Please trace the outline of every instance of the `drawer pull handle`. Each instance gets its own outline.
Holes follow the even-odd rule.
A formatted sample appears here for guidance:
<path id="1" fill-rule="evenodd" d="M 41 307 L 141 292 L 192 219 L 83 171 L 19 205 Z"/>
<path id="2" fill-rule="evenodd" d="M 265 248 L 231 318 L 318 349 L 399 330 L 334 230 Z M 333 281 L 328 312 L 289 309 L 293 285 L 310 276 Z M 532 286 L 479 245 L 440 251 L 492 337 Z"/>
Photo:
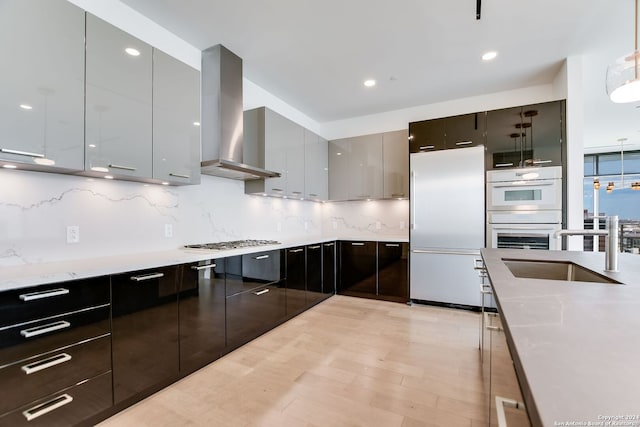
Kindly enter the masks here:
<path id="1" fill-rule="evenodd" d="M 366 244 L 359 242 L 352 242 L 351 245 L 354 246 L 363 246 Z"/>
<path id="2" fill-rule="evenodd" d="M 485 311 L 483 314 L 484 318 L 484 323 L 485 327 L 487 330 L 499 332 L 503 330 L 501 327 L 497 326 L 489 326 L 489 312 Z M 493 317 L 497 317 L 497 315 L 493 313 Z"/>
<path id="3" fill-rule="evenodd" d="M 110 168 L 123 170 L 130 171 L 135 171 L 136 169 L 137 168 L 128 166 L 113 164 L 109 164 L 108 167 Z"/>
<path id="4" fill-rule="evenodd" d="M 269 292 L 269 289 L 265 289 L 261 290 L 253 293 L 257 296 L 259 296 L 265 294 Z"/>
<path id="5" fill-rule="evenodd" d="M 183 174 L 169 173 L 169 176 L 175 177 L 179 178 L 190 179 L 190 176 L 188 175 Z"/>
<path id="6" fill-rule="evenodd" d="M 315 193 L 309 193 L 309 196 L 312 197 L 316 197 L 319 195 Z"/>
<path id="7" fill-rule="evenodd" d="M 303 251 L 305 249 L 301 248 L 297 248 L 299 249 L 292 249 L 288 251 L 291 253 L 298 253 Z"/>
<path id="8" fill-rule="evenodd" d="M 45 158 L 44 154 L 28 152 L 24 151 L 16 150 L 12 149 L 0 148 L 0 152 L 11 154 L 24 156 L 36 158 Z"/>
<path id="9" fill-rule="evenodd" d="M 390 244 L 388 243 L 384 245 L 387 247 L 400 247 L 400 245 L 398 244 Z"/>
<path id="10" fill-rule="evenodd" d="M 199 271 L 204 270 L 211 269 L 216 267 L 216 264 L 206 264 L 208 265 L 195 266 L 191 266 L 192 269 L 195 270 Z"/>
<path id="11" fill-rule="evenodd" d="M 164 273 L 152 273 L 150 274 L 143 275 L 137 276 L 133 276 L 132 275 L 131 280 L 138 282 L 143 281 L 164 277 Z"/>
<path id="12" fill-rule="evenodd" d="M 253 257 L 253 259 L 258 260 L 268 259 L 269 257 L 269 255 L 263 255 L 259 256 Z"/>
<path id="13" fill-rule="evenodd" d="M 59 288 L 55 289 L 52 289 L 44 291 L 30 293 L 18 295 L 20 299 L 25 302 L 50 297 L 67 294 L 69 293 L 69 290 L 64 288 Z"/>
<path id="14" fill-rule="evenodd" d="M 27 410 L 23 411 L 23 414 L 27 420 L 27 421 L 31 421 L 54 410 L 59 408 L 72 402 L 73 401 L 73 397 L 66 393 L 48 401 L 33 407 Z"/>
<path id="15" fill-rule="evenodd" d="M 505 413 L 504 408 L 509 407 L 517 409 L 526 410 L 524 403 L 512 399 L 504 398 L 500 396 L 495 396 L 496 404 L 496 411 L 497 415 L 498 427 L 508 427 Z"/>
<path id="16" fill-rule="evenodd" d="M 71 360 L 72 358 L 68 353 L 62 353 L 57 355 L 47 358 L 22 366 L 21 369 L 26 373 L 24 374 L 29 375 L 37 372 L 54 366 Z"/>
<path id="17" fill-rule="evenodd" d="M 394 198 L 401 197 L 405 197 L 405 193 L 392 193 L 392 197 Z"/>
<path id="18" fill-rule="evenodd" d="M 320 245 L 316 245 L 314 246 L 310 246 L 307 248 L 312 249 L 320 249 L 321 246 Z"/>
<path id="19" fill-rule="evenodd" d="M 30 338 L 36 336 L 63 329 L 68 328 L 72 325 L 66 321 L 59 321 L 53 323 L 42 325 L 36 327 L 25 329 L 20 331 L 21 335 L 26 338 Z"/>

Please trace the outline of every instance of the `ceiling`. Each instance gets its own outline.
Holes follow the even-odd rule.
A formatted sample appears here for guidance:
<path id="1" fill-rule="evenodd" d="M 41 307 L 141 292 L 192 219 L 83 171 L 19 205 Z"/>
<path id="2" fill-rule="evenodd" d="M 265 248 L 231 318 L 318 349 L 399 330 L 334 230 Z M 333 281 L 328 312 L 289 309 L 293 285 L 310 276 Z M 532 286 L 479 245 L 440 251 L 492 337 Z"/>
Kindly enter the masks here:
<path id="1" fill-rule="evenodd" d="M 616 105 L 608 100 L 604 88 L 606 64 L 633 50 L 633 0 L 535 0 L 484 0 L 481 21 L 475 18 L 475 0 L 262 0 L 120 0 L 200 50 L 221 43 L 244 59 L 244 76 L 320 123 L 335 121 L 460 98 L 550 83 L 568 56 L 581 55 L 583 64 L 585 116 L 584 143 L 587 151 L 604 150 L 613 145 L 619 148 L 618 138 L 628 138 L 625 147 L 640 143 L 640 103 Z M 498 51 L 498 57 L 490 62 L 483 62 L 480 55 L 490 50 Z M 365 88 L 362 81 L 372 78 L 378 81 L 374 88 Z"/>

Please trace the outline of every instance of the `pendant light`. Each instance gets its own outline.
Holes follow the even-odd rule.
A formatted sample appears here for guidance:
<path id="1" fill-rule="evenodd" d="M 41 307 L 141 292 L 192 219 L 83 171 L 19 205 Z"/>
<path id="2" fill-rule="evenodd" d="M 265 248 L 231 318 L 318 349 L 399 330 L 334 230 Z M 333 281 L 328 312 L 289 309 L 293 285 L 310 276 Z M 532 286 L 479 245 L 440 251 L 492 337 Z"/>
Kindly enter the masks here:
<path id="1" fill-rule="evenodd" d="M 634 44 L 635 48 L 633 52 L 619 59 L 607 68 L 606 85 L 607 93 L 612 101 L 616 103 L 626 103 L 640 101 L 640 53 L 638 49 L 638 0 L 635 0 L 635 21 Z"/>

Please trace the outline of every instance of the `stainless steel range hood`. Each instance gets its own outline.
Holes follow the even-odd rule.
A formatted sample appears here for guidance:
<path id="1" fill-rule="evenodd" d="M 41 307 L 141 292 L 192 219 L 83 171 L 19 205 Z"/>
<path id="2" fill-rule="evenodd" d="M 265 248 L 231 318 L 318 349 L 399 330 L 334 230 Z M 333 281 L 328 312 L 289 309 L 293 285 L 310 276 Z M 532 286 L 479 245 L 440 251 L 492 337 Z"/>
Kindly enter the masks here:
<path id="1" fill-rule="evenodd" d="M 241 180 L 247 180 L 274 177 L 280 177 L 279 173 L 266 170 L 257 166 L 244 164 L 244 150 L 258 147 L 243 147 L 243 130 L 242 59 L 221 45 L 217 45 L 202 51 L 201 76 L 201 131 L 202 151 L 201 174 L 211 175 Z"/>

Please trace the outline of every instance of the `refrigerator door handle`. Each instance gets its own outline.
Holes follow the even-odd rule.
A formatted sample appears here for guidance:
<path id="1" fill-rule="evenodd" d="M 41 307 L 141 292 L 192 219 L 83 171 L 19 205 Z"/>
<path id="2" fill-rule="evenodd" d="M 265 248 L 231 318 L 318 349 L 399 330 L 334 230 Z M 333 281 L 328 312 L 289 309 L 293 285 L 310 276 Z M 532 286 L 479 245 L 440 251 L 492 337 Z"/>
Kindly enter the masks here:
<path id="1" fill-rule="evenodd" d="M 415 200 L 416 202 L 415 193 L 415 171 L 411 171 L 410 176 L 411 174 L 411 188 L 410 197 L 412 210 L 411 215 L 411 220 L 410 229 L 415 230 L 416 228 L 416 213 Z"/>

